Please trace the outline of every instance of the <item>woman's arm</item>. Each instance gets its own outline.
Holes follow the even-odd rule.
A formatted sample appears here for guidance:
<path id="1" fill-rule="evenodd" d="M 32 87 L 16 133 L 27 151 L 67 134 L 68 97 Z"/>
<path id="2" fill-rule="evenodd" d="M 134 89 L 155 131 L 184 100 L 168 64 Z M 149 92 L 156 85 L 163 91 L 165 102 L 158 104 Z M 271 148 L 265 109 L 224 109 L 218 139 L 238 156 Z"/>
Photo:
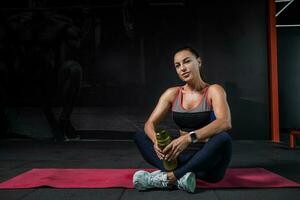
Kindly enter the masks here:
<path id="1" fill-rule="evenodd" d="M 231 121 L 231 116 L 229 107 L 227 102 L 226 95 L 225 91 L 224 90 L 220 85 L 216 84 L 210 86 L 208 95 L 208 99 L 211 100 L 214 113 L 217 119 L 213 121 L 207 125 L 199 129 L 195 130 L 196 134 L 198 140 L 204 140 L 210 137 L 223 131 L 226 131 L 231 129 L 232 128 Z"/>
<path id="2" fill-rule="evenodd" d="M 156 138 L 155 126 L 164 118 L 170 109 L 172 105 L 173 99 L 177 97 L 176 96 L 178 88 L 174 87 L 175 88 L 170 88 L 163 93 L 159 100 L 159 101 L 154 110 L 145 124 L 144 128 L 145 132 L 149 138 L 150 138 L 153 143 L 153 147 L 158 157 L 161 161 L 164 157 L 164 155 L 162 151 L 158 146 Z"/>
<path id="3" fill-rule="evenodd" d="M 154 110 L 151 114 L 144 126 L 144 130 L 147 135 L 151 140 L 154 143 L 156 143 L 156 138 L 155 127 L 158 123 L 162 121 L 170 109 L 172 105 L 173 100 L 176 96 L 177 90 L 178 89 L 177 87 L 173 87 L 166 90 L 161 96 Z"/>

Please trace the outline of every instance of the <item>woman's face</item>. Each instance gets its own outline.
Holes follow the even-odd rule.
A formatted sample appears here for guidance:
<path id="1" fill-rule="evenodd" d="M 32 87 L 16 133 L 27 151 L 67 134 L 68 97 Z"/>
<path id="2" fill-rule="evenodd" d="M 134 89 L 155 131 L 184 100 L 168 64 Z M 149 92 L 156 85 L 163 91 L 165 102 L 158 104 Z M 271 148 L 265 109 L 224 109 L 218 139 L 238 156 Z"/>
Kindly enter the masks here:
<path id="1" fill-rule="evenodd" d="M 195 78 L 200 75 L 199 69 L 199 65 L 201 65 L 201 61 L 200 58 L 196 58 L 196 56 L 188 50 L 184 50 L 177 52 L 174 57 L 174 63 L 176 71 L 180 79 L 185 82 L 189 81 Z"/>

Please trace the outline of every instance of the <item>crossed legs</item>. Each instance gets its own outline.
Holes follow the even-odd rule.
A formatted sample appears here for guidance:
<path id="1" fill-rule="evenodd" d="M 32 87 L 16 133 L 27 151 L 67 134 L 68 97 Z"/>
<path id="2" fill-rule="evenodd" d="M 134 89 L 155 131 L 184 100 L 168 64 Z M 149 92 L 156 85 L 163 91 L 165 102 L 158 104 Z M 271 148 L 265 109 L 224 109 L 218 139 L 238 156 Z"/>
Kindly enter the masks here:
<path id="1" fill-rule="evenodd" d="M 231 149 L 232 147 L 231 138 L 228 133 L 222 132 L 210 138 L 208 142 L 201 148 L 195 151 L 196 152 L 183 151 L 178 158 L 178 165 L 177 169 L 173 171 L 176 178 L 179 179 L 184 176 L 188 172 L 194 172 L 198 178 L 207 182 L 217 182 L 223 179 L 226 169 L 230 163 L 231 157 Z M 145 160 L 150 164 L 159 169 L 165 171 L 163 165 L 163 161 L 158 158 L 153 148 L 153 143 L 147 136 L 144 132 L 137 132 L 134 139 L 140 152 Z"/>

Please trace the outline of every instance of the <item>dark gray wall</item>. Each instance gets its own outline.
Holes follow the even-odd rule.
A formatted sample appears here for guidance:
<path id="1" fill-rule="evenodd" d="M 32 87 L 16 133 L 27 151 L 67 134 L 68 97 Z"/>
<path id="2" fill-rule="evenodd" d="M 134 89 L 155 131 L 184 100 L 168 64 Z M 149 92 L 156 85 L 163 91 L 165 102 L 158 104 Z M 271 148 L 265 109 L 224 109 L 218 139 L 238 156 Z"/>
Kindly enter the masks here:
<path id="1" fill-rule="evenodd" d="M 269 124 L 267 45 L 267 0 L 252 0 L 240 1 L 234 0 L 220 1 L 214 0 L 206 1 L 188 0 L 182 4 L 156 5 L 148 3 L 153 1 L 127 1 L 134 3 L 128 7 L 124 7 L 123 0 L 116 0 L 108 6 L 103 5 L 99 2 L 90 1 L 89 9 L 72 10 L 70 1 L 55 1 L 54 5 L 63 6 L 57 10 L 59 14 L 68 16 L 74 20 L 84 31 L 81 48 L 81 55 L 75 58 L 82 65 L 84 80 L 78 106 L 141 106 L 146 112 L 150 112 L 154 107 L 160 95 L 169 87 L 182 84 L 177 77 L 173 64 L 173 51 L 179 47 L 187 45 L 191 45 L 200 52 L 204 65 L 204 73 L 207 81 L 212 84 L 216 82 L 225 88 L 231 110 L 233 128 L 231 132 L 234 139 L 270 139 Z M 19 12 L 18 10 L 7 11 L 8 17 L 11 12 Z M 82 22 L 78 15 L 82 11 Z M 36 101 L 35 96 L 28 101 Z M 52 7 L 49 0 L 46 6 Z M 52 11 L 56 11 L 54 7 Z"/>
<path id="2" fill-rule="evenodd" d="M 104 89 L 100 91 L 103 96 L 97 96 L 101 105 L 118 105 L 122 103 L 128 105 L 141 105 L 149 110 L 153 109 L 163 91 L 172 86 L 182 84 L 178 78 L 172 63 L 173 52 L 176 48 L 186 45 L 191 45 L 200 51 L 204 64 L 204 72 L 208 82 L 221 84 L 226 90 L 231 111 L 233 128 L 231 133 L 234 139 L 270 139 L 269 124 L 267 42 L 267 1 L 253 0 L 249 1 L 187 1 L 184 6 L 150 6 L 145 4 L 137 5 L 133 13 L 135 18 L 134 23 L 135 38 L 131 39 L 124 35 L 124 29 L 122 23 L 122 17 L 118 11 L 101 13 L 102 32 L 101 43 L 96 55 L 96 81 L 100 82 Z M 114 101 L 118 95 L 124 97 L 124 101 Z"/>
<path id="3" fill-rule="evenodd" d="M 154 106 L 159 96 L 166 88 L 176 84 L 181 84 L 178 79 L 172 63 L 172 51 L 178 47 L 186 44 L 190 44 L 200 51 L 204 64 L 205 75 L 208 82 L 221 84 L 226 90 L 232 114 L 232 121 L 233 125 L 232 136 L 237 139 L 270 139 L 269 129 L 268 78 L 267 53 L 267 12 L 266 1 L 227 1 L 223 3 L 216 3 L 216 1 L 204 1 L 200 3 L 190 4 L 185 8 L 175 8 L 167 10 L 161 9 L 149 14 L 149 19 L 147 33 L 145 38 L 146 60 L 146 77 L 149 90 L 145 97 Z"/>
<path id="4" fill-rule="evenodd" d="M 300 27 L 295 27 L 291 28 L 277 28 L 278 48 L 278 60 L 279 82 L 279 89 L 280 121 L 280 129 L 295 128 L 299 128 L 300 126 L 300 89 L 299 91 L 300 80 L 299 76 L 300 72 Z"/>

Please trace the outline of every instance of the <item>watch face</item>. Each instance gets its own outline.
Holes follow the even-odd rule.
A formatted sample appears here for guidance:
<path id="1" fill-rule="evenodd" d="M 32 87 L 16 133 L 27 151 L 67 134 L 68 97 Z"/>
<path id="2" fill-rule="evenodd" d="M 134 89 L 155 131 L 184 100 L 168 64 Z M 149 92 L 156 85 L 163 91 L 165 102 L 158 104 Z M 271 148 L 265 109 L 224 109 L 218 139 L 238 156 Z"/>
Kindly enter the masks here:
<path id="1" fill-rule="evenodd" d="M 197 138 L 195 132 L 191 132 L 193 133 L 190 133 L 191 138 L 193 143 L 196 143 L 197 142 Z"/>

